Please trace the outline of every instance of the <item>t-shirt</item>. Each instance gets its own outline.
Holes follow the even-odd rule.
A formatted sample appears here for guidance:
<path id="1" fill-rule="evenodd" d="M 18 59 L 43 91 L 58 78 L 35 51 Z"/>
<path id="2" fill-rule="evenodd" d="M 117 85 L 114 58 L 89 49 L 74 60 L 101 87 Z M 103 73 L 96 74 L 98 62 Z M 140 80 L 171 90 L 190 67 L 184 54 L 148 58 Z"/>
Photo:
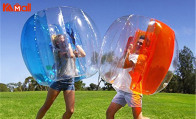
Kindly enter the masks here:
<path id="1" fill-rule="evenodd" d="M 131 80 L 132 79 L 129 73 L 132 69 L 133 68 L 129 68 L 127 69 L 122 69 L 118 76 L 117 77 L 114 81 L 112 85 L 114 89 L 118 91 L 119 90 L 121 90 L 125 92 L 131 93 L 132 91 L 130 90 Z M 135 65 L 137 61 L 139 55 L 137 54 L 130 54 L 129 57 L 129 61 L 132 61 Z"/>
<path id="2" fill-rule="evenodd" d="M 76 76 L 77 75 L 76 70 L 75 62 L 75 58 L 69 58 L 71 57 L 67 54 L 69 53 L 68 48 L 68 43 L 65 41 L 66 42 L 56 43 L 54 50 L 55 62 L 56 66 L 55 64 L 57 71 L 57 80 L 59 80 L 68 79 Z M 65 53 L 62 55 L 60 55 L 60 53 Z"/>

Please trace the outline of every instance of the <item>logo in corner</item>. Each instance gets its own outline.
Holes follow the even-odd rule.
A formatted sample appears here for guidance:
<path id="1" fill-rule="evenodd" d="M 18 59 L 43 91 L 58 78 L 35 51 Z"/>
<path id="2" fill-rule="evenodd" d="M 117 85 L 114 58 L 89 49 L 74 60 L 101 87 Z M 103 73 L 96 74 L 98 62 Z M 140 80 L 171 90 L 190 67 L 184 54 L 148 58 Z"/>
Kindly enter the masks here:
<path id="1" fill-rule="evenodd" d="M 25 6 L 26 5 L 22 6 L 18 4 L 20 3 L 16 3 L 14 6 L 10 6 L 12 5 L 8 3 L 3 3 L 3 12 L 22 12 L 20 11 L 25 12 L 30 12 L 31 10 L 31 3 L 29 3 Z"/>

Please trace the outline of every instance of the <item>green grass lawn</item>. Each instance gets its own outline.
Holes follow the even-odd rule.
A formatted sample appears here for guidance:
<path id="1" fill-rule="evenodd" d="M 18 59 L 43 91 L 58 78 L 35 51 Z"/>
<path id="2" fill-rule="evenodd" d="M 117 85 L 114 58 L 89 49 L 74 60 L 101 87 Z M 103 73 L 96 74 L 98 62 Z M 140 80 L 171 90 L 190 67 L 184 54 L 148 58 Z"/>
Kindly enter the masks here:
<path id="1" fill-rule="evenodd" d="M 159 93 L 157 94 L 143 97 L 143 114 L 153 119 L 196 119 L 195 112 L 196 112 L 195 107 L 195 95 L 183 94 L 177 94 Z M 44 103 L 47 92 L 46 91 L 38 92 L 5 92 L 0 93 L 0 119 L 35 119 L 37 113 L 39 109 L 42 105 Z M 105 119 L 105 112 L 111 101 L 113 97 L 116 93 L 115 91 L 76 91 L 76 98 L 75 111 L 73 115 L 72 119 Z M 65 106 L 63 96 L 63 94 L 61 93 L 45 116 L 45 119 L 61 119 L 62 115 L 65 110 Z M 132 118 L 132 113 L 131 109 L 127 105 L 123 108 L 115 115 L 116 119 L 128 119 Z"/>

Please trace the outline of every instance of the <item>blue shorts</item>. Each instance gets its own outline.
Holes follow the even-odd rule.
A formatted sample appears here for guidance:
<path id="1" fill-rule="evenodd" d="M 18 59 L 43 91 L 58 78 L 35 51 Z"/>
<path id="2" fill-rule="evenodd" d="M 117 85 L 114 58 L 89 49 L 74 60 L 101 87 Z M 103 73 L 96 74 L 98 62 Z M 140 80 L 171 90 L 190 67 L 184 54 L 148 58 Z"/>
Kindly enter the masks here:
<path id="1" fill-rule="evenodd" d="M 114 103 L 122 105 L 124 107 L 127 103 L 129 107 L 142 107 L 142 95 L 140 94 L 130 93 L 126 92 L 119 90 L 121 91 L 117 91 L 117 93 L 113 99 L 112 102 L 114 102 Z"/>
<path id="2" fill-rule="evenodd" d="M 51 88 L 55 90 L 61 91 L 62 89 L 63 91 L 70 90 L 75 90 L 74 82 L 74 78 L 70 78 L 70 79 L 61 80 L 54 82 L 50 85 L 50 89 Z"/>

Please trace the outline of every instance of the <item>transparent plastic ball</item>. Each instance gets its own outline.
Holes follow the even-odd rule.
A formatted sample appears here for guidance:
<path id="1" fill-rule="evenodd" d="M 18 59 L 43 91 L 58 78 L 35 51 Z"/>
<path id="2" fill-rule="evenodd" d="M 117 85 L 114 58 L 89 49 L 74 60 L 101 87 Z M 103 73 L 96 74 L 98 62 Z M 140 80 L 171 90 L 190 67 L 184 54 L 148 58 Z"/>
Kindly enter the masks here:
<path id="1" fill-rule="evenodd" d="M 76 8 L 68 7 L 58 7 L 54 8 L 49 8 L 38 12 L 32 15 L 26 22 L 23 28 L 21 39 L 21 49 L 24 61 L 29 71 L 39 84 L 48 86 L 54 81 L 62 80 L 71 78 L 75 78 L 75 81 L 78 81 L 82 79 L 87 78 L 95 74 L 98 70 L 98 65 L 97 63 L 98 59 L 99 46 L 98 48 L 99 35 L 98 31 L 94 23 L 89 16 L 80 9 Z"/>
<path id="2" fill-rule="evenodd" d="M 153 94 L 160 91 L 167 86 L 173 75 L 176 69 L 177 62 L 178 58 L 178 47 L 174 31 L 168 26 L 162 22 L 155 19 L 142 16 L 132 15 L 121 17 L 114 21 L 105 34 L 103 40 L 100 55 L 100 74 L 103 79 L 108 82 L 112 84 L 114 88 L 120 89 L 125 91 L 130 90 L 140 93 L 148 95 Z"/>

